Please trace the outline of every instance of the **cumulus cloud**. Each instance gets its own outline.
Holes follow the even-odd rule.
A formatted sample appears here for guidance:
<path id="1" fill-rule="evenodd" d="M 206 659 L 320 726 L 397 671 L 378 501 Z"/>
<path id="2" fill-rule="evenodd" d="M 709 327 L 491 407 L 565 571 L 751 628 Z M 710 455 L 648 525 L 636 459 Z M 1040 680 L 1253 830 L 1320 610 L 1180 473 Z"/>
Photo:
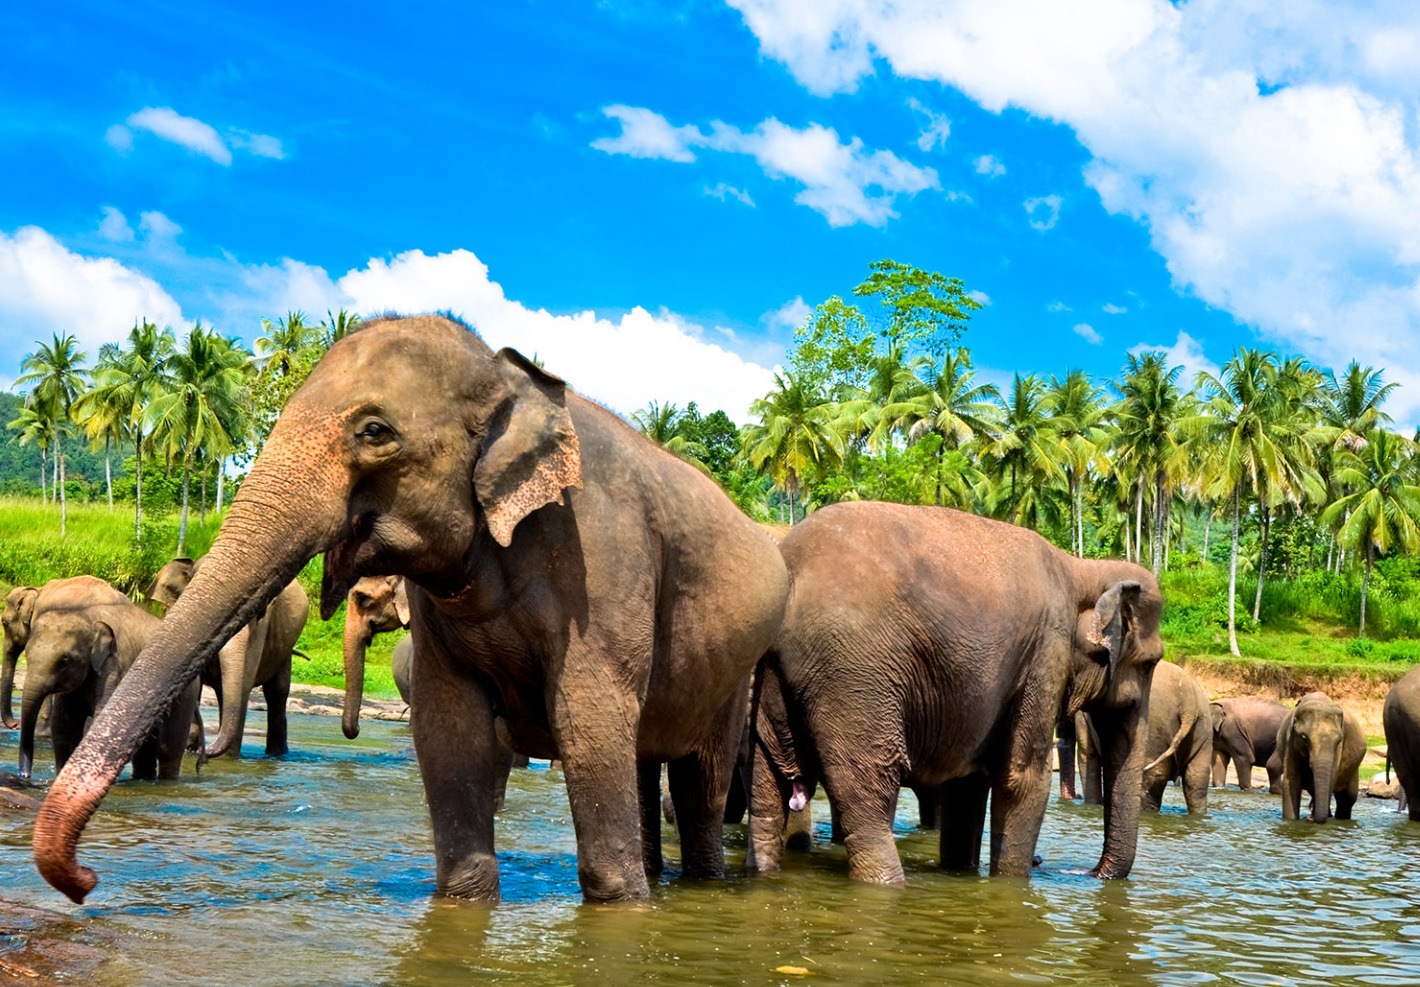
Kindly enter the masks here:
<path id="1" fill-rule="evenodd" d="M 178 145 L 224 166 L 230 166 L 233 160 L 232 149 L 237 148 L 253 155 L 280 160 L 286 157 L 281 142 L 273 136 L 232 129 L 225 138 L 211 125 L 199 119 L 182 115 L 170 107 L 146 107 L 129 116 L 124 124 L 116 124 L 108 128 L 105 137 L 108 144 L 121 153 L 128 153 L 134 147 L 134 131 L 141 131 Z"/>
<path id="2" fill-rule="evenodd" d="M 160 325 L 182 326 L 184 319 L 180 306 L 157 282 L 109 257 L 87 257 L 71 251 L 43 229 L 31 226 L 18 229 L 12 236 L 0 231 L 0 343 L 15 361 L 5 370 L 13 373 L 18 365 L 18 355 L 33 350 L 35 340 L 48 341 L 52 333 L 72 333 L 92 359 L 102 343 L 119 339 L 137 319 L 145 317 Z"/>
<path id="3" fill-rule="evenodd" d="M 975 169 L 978 174 L 993 178 L 1002 176 L 1006 174 L 1006 167 L 998 158 L 988 153 L 975 158 Z"/>
<path id="4" fill-rule="evenodd" d="M 986 292 L 978 290 L 973 290 L 968 293 L 970 297 L 984 307 L 991 304 L 990 296 Z"/>
<path id="5" fill-rule="evenodd" d="M 1105 314 L 1114 315 L 1119 315 L 1127 313 L 1127 307 L 1121 306 L 1111 303 L 1106 303 L 1100 308 Z"/>
<path id="6" fill-rule="evenodd" d="M 721 181 L 714 186 L 705 188 L 705 194 L 725 202 L 732 198 L 752 208 L 755 207 L 755 203 L 747 191 L 739 189 Z"/>
<path id="7" fill-rule="evenodd" d="M 935 169 L 918 167 L 885 150 L 868 151 L 856 136 L 844 144 L 835 130 L 814 123 L 798 130 L 770 117 L 748 133 L 719 121 L 712 122 L 708 134 L 695 125 L 675 126 L 649 109 L 615 105 L 603 108 L 605 115 L 622 123 L 621 135 L 594 140 L 591 146 L 607 153 L 688 163 L 696 160 L 692 147 L 752 157 L 770 178 L 791 180 L 803 186 L 794 199 L 822 214 L 834 228 L 862 223 L 880 228 L 897 215 L 892 206 L 897 196 L 940 187 Z"/>
<path id="8" fill-rule="evenodd" d="M 802 84 L 820 95 L 850 90 L 884 64 L 899 76 L 949 85 L 994 113 L 1010 107 L 1071 128 L 1092 157 L 1083 175 L 1111 213 L 1129 216 L 1145 226 L 1177 286 L 1319 362 L 1337 366 L 1352 357 L 1390 369 L 1392 379 L 1420 380 L 1420 191 L 1420 58 L 1420 6 L 1399 4 L 1176 4 L 1160 0 L 1089 0 L 1065 6 L 1045 0 L 841 0 L 812 7 L 788 0 L 732 0 L 767 56 L 783 61 Z M 1420 411 L 1420 391 L 1411 387 L 1396 402 Z"/>
<path id="9" fill-rule="evenodd" d="M 1046 307 L 1049 312 L 1067 312 L 1072 310 L 1070 306 L 1059 300 L 1050 302 Z"/>
<path id="10" fill-rule="evenodd" d="M 135 238 L 135 233 L 122 212 L 115 207 L 105 205 L 102 209 L 103 217 L 100 222 L 98 230 L 99 236 L 106 240 L 117 242 L 132 242 Z"/>
<path id="11" fill-rule="evenodd" d="M 760 321 L 771 329 L 793 331 L 805 325 L 813 315 L 813 310 L 800 295 L 785 303 L 785 304 L 764 314 Z"/>
<path id="12" fill-rule="evenodd" d="M 1081 323 L 1074 325 L 1072 331 L 1092 345 L 1099 345 L 1103 343 L 1103 338 L 1093 327 L 1086 323 Z"/>
<path id="13" fill-rule="evenodd" d="M 1198 373 L 1205 372 L 1216 375 L 1219 371 L 1219 366 L 1207 358 L 1202 349 L 1202 343 L 1183 331 L 1179 331 L 1175 341 L 1172 345 L 1141 343 L 1130 348 L 1128 352 L 1135 355 L 1151 352 L 1159 352 L 1165 355 L 1168 367 L 1183 366 L 1183 371 L 1179 380 L 1179 386 L 1186 390 L 1192 387 Z"/>
<path id="14" fill-rule="evenodd" d="M 1058 220 L 1062 200 L 1060 196 L 1052 194 L 1047 196 L 1027 198 L 1022 205 L 1027 213 L 1029 225 L 1034 229 L 1043 232 L 1053 229 Z"/>
<path id="15" fill-rule="evenodd" d="M 937 113 L 914 98 L 909 98 L 907 106 L 926 119 L 926 125 L 916 142 L 919 149 L 925 152 L 937 147 L 945 147 L 951 131 L 950 119 L 943 115 Z"/>

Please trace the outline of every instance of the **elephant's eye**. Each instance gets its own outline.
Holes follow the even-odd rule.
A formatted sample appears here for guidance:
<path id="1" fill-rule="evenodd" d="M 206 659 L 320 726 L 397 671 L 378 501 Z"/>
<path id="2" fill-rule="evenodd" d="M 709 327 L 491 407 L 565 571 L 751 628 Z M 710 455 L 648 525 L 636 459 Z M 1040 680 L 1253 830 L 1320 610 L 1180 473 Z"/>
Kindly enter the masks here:
<path id="1" fill-rule="evenodd" d="M 361 423 L 356 432 L 356 438 L 372 444 L 380 444 L 391 441 L 394 437 L 394 431 L 388 424 L 378 419 L 370 418 Z"/>

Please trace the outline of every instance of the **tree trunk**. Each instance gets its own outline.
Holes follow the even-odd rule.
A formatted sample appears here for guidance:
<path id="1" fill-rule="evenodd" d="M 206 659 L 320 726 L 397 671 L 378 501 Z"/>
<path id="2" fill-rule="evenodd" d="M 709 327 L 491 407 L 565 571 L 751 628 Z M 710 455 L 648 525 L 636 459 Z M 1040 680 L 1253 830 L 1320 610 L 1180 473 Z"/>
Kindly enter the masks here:
<path id="1" fill-rule="evenodd" d="M 40 446 L 41 460 L 41 468 L 40 472 L 41 480 L 41 484 L 42 504 L 47 506 L 48 502 L 48 468 L 46 451 L 43 445 Z"/>
<path id="2" fill-rule="evenodd" d="M 183 467 L 182 502 L 181 506 L 180 521 L 176 554 L 179 558 L 185 556 L 185 537 L 187 532 L 189 509 L 190 466 L 185 457 Z"/>
<path id="3" fill-rule="evenodd" d="M 1260 504 L 1262 508 L 1261 540 L 1257 573 L 1257 586 L 1252 614 L 1254 621 L 1260 622 L 1260 609 L 1270 535 L 1270 529 L 1271 517 L 1270 508 Z"/>
<path id="4" fill-rule="evenodd" d="M 1209 552 L 1211 520 L 1213 511 L 1211 505 L 1205 505 L 1205 526 L 1202 555 L 1203 561 L 1207 563 Z"/>
<path id="5" fill-rule="evenodd" d="M 112 512 L 113 508 L 113 498 L 111 468 L 111 436 L 105 436 L 105 467 L 106 487 L 109 511 Z"/>
<path id="6" fill-rule="evenodd" d="M 1374 545 L 1368 542 L 1366 564 L 1363 573 L 1360 608 L 1359 637 L 1365 637 L 1366 613 L 1368 587 L 1374 560 Z"/>
<path id="7" fill-rule="evenodd" d="M 219 457 L 217 465 L 217 477 L 216 494 L 215 513 L 220 517 L 223 508 L 225 457 Z"/>
<path id="8" fill-rule="evenodd" d="M 1136 489 L 1135 520 L 1136 539 L 1134 560 L 1136 564 L 1142 564 L 1142 558 L 1144 537 L 1143 528 L 1143 504 L 1145 480 L 1141 476 Z"/>
<path id="9" fill-rule="evenodd" d="M 1230 653 L 1235 657 L 1241 657 L 1237 642 L 1235 613 L 1240 512 L 1240 491 L 1235 490 L 1233 496 L 1233 514 L 1229 577 L 1228 606 L 1228 625 Z"/>
<path id="10" fill-rule="evenodd" d="M 141 453 L 143 437 L 139 429 L 136 433 L 135 453 L 135 542 L 141 543 L 141 533 L 142 511 L 141 506 L 142 484 L 142 462 Z"/>
<path id="11" fill-rule="evenodd" d="M 66 482 L 62 444 L 57 430 L 55 437 L 57 475 L 57 486 L 61 517 L 61 538 L 67 534 L 67 500 L 65 486 Z"/>
<path id="12" fill-rule="evenodd" d="M 200 499 L 200 507 L 199 520 L 200 526 L 205 526 L 207 507 L 207 478 L 209 465 L 205 464 L 201 472 L 200 479 L 201 494 Z"/>
<path id="13" fill-rule="evenodd" d="M 1152 550 L 1152 571 L 1156 580 L 1161 577 L 1166 538 L 1164 527 L 1166 523 L 1164 492 L 1165 476 L 1161 468 L 1155 471 L 1154 506 L 1154 527 L 1151 546 Z"/>

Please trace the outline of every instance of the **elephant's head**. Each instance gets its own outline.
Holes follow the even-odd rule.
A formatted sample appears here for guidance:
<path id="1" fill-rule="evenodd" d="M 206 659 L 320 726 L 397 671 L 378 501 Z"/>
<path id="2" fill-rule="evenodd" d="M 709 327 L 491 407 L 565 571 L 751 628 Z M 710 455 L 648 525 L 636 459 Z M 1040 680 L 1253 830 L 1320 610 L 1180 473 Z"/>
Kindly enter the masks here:
<path id="1" fill-rule="evenodd" d="M 48 882 L 79 902 L 98 879 L 73 859 L 82 829 L 140 740 L 218 646 L 259 613 L 315 554 L 326 553 L 321 614 L 327 620 L 361 575 L 404 575 L 441 596 L 459 593 L 467 588 L 473 558 L 509 547 L 520 520 L 581 485 L 580 451 L 564 383 L 510 349 L 493 353 L 474 333 L 446 317 L 380 318 L 335 344 L 288 403 L 235 500 L 203 565 L 52 788 L 36 822 L 34 844 L 37 865 Z"/>
<path id="2" fill-rule="evenodd" d="M 164 609 L 169 608 L 176 602 L 193 578 L 197 564 L 192 558 L 174 558 L 160 569 L 145 593 L 145 599 L 150 603 L 160 604 Z"/>
<path id="3" fill-rule="evenodd" d="M 110 625 L 74 611 L 43 612 L 34 619 L 27 648 L 27 668 L 20 723 L 19 773 L 22 778 L 30 777 L 33 761 L 35 732 L 41 706 L 47 698 L 86 689 L 94 690 L 92 701 L 95 707 L 101 706 L 111 694 L 119 679 L 116 638 Z"/>
<path id="4" fill-rule="evenodd" d="M 1099 741 L 1105 812 L 1105 840 L 1103 853 L 1094 873 L 1102 877 L 1124 877 L 1130 872 L 1136 850 L 1146 713 L 1154 669 L 1164 654 L 1159 627 L 1163 600 L 1152 574 L 1138 565 L 1115 562 L 1076 562 L 1076 621 L 1072 652 L 1072 672 L 1065 703 L 1065 715 L 1087 711 Z"/>
<path id="5" fill-rule="evenodd" d="M 410 616 L 407 591 L 402 577 L 365 576 L 357 582 L 348 594 L 344 638 L 345 693 L 342 717 L 342 729 L 347 738 L 353 739 L 359 735 L 359 715 L 363 699 L 363 685 L 366 652 L 375 634 L 392 631 L 409 625 Z"/>
<path id="6" fill-rule="evenodd" d="M 1310 767 L 1313 785 L 1312 823 L 1325 823 L 1330 818 L 1330 806 L 1345 733 L 1344 713 L 1341 706 L 1322 693 L 1311 693 L 1300 700 L 1283 728 L 1283 742 L 1288 745 L 1292 756 L 1299 758 Z"/>
<path id="7" fill-rule="evenodd" d="M 40 591 L 36 587 L 16 586 L 7 594 L 4 609 L 0 617 L 4 633 L 3 665 L 0 665 L 0 718 L 6 728 L 13 729 L 19 726 L 13 715 L 13 697 L 14 677 L 19 656 L 25 650 L 30 633 L 30 625 L 36 600 Z"/>

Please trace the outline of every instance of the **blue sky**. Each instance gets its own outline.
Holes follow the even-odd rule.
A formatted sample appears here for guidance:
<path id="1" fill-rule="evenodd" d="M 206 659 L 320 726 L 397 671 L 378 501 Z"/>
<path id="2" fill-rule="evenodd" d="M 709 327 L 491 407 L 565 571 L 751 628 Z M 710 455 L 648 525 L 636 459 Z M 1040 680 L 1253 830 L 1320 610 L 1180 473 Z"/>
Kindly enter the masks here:
<path id="1" fill-rule="evenodd" d="M 883 256 L 959 277 L 986 302 L 965 338 L 985 376 L 1004 382 L 1012 372 L 1115 374 L 1132 348 L 1162 348 L 1191 372 L 1225 362 L 1235 346 L 1268 345 L 1339 369 L 1354 356 L 1403 383 L 1393 405 L 1399 418 L 1420 419 L 1420 139 L 1420 18 L 1411 4 L 1281 5 L 1135 0 L 945 2 L 508 0 L 500 4 L 84 4 L 0 9 L 0 329 L 9 377 L 37 338 L 72 330 L 91 353 L 144 315 L 181 329 L 197 319 L 248 340 L 287 309 L 456 310 L 493 342 L 534 352 L 582 391 L 626 413 L 654 399 L 724 408 L 741 421 L 811 305 L 850 291 Z"/>

